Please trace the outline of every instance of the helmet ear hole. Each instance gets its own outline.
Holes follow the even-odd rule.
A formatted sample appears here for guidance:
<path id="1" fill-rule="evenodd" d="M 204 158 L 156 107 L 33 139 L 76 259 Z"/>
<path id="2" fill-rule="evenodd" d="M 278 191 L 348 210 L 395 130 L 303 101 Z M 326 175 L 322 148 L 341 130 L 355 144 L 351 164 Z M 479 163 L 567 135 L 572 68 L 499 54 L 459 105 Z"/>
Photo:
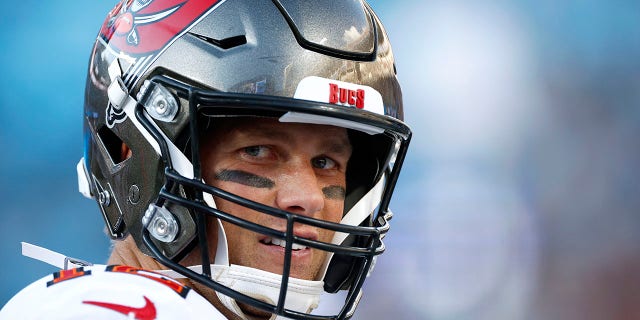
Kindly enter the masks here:
<path id="1" fill-rule="evenodd" d="M 388 162 L 392 143 L 390 138 L 382 134 L 371 135 L 361 132 L 349 129 L 348 133 L 352 148 L 352 154 L 349 160 L 347 170 L 347 189 L 344 210 L 345 214 L 372 188 L 384 172 L 384 167 Z"/>
<path id="2" fill-rule="evenodd" d="M 341 290 L 346 290 L 350 288 L 354 281 L 357 274 L 356 269 L 361 267 L 365 261 L 364 258 L 347 255 L 335 254 L 332 258 L 327 270 L 325 278 L 323 279 L 324 283 L 324 290 L 329 293 L 335 293 Z M 357 246 L 362 244 L 364 237 L 360 237 L 351 235 L 344 240 L 343 245 L 350 246 Z"/>
<path id="3" fill-rule="evenodd" d="M 110 158 L 114 165 L 116 165 L 131 157 L 131 151 L 127 145 L 110 129 L 106 126 L 102 126 L 98 131 L 98 136 L 100 141 L 106 150 Z"/>

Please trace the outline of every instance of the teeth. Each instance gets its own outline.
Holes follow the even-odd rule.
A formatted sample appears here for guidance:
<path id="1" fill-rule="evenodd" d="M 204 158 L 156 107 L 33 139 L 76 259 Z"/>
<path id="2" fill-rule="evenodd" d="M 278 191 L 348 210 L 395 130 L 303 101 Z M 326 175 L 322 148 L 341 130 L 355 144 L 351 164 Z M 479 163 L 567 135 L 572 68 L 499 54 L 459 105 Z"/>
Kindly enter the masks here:
<path id="1" fill-rule="evenodd" d="M 270 238 L 268 238 L 264 240 L 265 245 L 266 244 L 272 244 L 277 245 L 284 248 L 286 245 L 286 241 L 282 239 Z M 307 247 L 303 245 L 298 245 L 300 244 L 293 243 L 292 246 L 292 250 L 299 250 L 306 249 Z"/>
<path id="2" fill-rule="evenodd" d="M 300 250 L 308 248 L 305 246 L 293 243 L 292 246 L 292 250 Z"/>
<path id="3" fill-rule="evenodd" d="M 286 241 L 281 239 L 274 239 L 276 238 L 272 239 L 271 243 L 275 245 L 282 246 L 280 247 L 285 247 L 286 243 Z"/>

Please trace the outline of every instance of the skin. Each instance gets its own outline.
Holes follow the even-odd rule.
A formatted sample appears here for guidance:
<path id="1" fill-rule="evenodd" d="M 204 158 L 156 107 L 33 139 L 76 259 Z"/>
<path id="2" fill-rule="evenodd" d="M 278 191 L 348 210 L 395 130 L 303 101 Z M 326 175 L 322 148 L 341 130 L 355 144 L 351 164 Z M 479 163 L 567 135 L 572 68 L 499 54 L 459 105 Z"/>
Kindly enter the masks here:
<path id="1" fill-rule="evenodd" d="M 346 129 L 331 126 L 288 123 L 281 123 L 274 119 L 227 118 L 204 136 L 201 146 L 202 176 L 207 183 L 257 202 L 294 213 L 338 223 L 343 214 L 347 162 L 352 152 Z M 223 222 L 229 246 L 229 257 L 232 264 L 248 266 L 282 275 L 284 248 L 267 242 L 264 235 L 255 233 L 230 223 Z M 326 256 L 324 251 L 307 248 L 292 252 L 291 277 L 314 281 Z M 139 252 L 132 239 L 128 238 L 115 244 L 109 263 L 124 264 L 152 269 L 164 269 L 162 265 Z M 221 199 L 215 199 L 218 208 L 246 220 L 281 231 L 286 230 L 286 220 L 257 212 Z M 331 241 L 334 232 L 297 223 L 294 226 L 294 234 L 301 237 L 327 242 Z M 185 281 L 221 310 L 228 317 L 235 317 L 222 307 L 213 291 L 198 283 Z M 209 253 L 213 261 L 215 253 L 217 232 L 214 220 L 208 221 Z M 185 265 L 201 264 L 199 248 L 195 248 L 181 263 Z M 240 305 L 244 312 L 256 319 L 268 318 L 270 315 L 245 305 Z"/>

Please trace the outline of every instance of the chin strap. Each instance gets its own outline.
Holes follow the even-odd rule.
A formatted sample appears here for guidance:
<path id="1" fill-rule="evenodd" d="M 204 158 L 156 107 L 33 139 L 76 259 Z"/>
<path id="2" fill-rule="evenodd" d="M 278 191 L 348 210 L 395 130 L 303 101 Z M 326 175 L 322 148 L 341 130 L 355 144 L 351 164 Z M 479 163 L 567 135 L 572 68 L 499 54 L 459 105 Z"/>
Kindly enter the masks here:
<path id="1" fill-rule="evenodd" d="M 22 255 L 28 257 L 41 261 L 56 267 L 63 270 L 93 265 L 93 264 L 80 259 L 72 258 L 51 250 L 35 245 L 25 242 L 21 242 Z"/>
<path id="2" fill-rule="evenodd" d="M 280 290 L 282 275 L 277 274 L 253 268 L 236 265 L 225 266 L 212 264 L 211 266 L 212 279 L 234 290 L 254 298 L 277 306 Z M 318 307 L 320 296 L 324 291 L 324 281 L 319 281 L 305 280 L 294 278 L 289 278 L 285 304 L 285 308 L 299 312 L 308 313 Z M 227 296 L 216 292 L 220 300 L 224 306 L 244 319 L 247 319 L 235 300 Z M 185 278 L 182 275 L 172 270 L 155 270 L 155 271 L 174 278 Z M 195 272 L 202 273 L 202 265 L 187 267 Z M 285 319 L 283 318 L 274 316 L 270 319 Z"/>
<path id="3" fill-rule="evenodd" d="M 257 299 L 276 305 L 280 294 L 280 289 L 282 276 L 280 275 L 253 268 L 232 265 L 228 268 L 224 268 L 216 280 L 229 287 L 235 290 Z M 289 278 L 285 304 L 285 308 L 304 313 L 309 313 L 314 309 L 318 307 L 320 296 L 323 292 L 324 283 L 321 281 L 312 281 L 293 278 Z M 223 295 L 218 294 L 222 302 L 225 306 L 234 308 L 236 312 L 242 312 L 238 306 L 235 300 Z"/>

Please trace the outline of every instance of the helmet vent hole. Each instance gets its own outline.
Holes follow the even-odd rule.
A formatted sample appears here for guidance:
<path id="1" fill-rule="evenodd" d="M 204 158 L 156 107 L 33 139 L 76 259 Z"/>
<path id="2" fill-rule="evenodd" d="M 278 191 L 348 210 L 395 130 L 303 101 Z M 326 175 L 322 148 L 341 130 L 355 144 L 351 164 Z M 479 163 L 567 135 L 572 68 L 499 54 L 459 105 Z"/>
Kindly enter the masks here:
<path id="1" fill-rule="evenodd" d="M 229 49 L 246 44 L 247 40 L 245 35 L 234 36 L 222 39 L 215 39 L 202 35 L 191 32 L 189 34 L 201 40 L 225 50 Z"/>
<path id="2" fill-rule="evenodd" d="M 109 155 L 114 165 L 118 164 L 129 158 L 131 154 L 130 150 L 128 147 L 112 130 L 105 126 L 98 130 L 98 135 L 102 143 Z"/>

